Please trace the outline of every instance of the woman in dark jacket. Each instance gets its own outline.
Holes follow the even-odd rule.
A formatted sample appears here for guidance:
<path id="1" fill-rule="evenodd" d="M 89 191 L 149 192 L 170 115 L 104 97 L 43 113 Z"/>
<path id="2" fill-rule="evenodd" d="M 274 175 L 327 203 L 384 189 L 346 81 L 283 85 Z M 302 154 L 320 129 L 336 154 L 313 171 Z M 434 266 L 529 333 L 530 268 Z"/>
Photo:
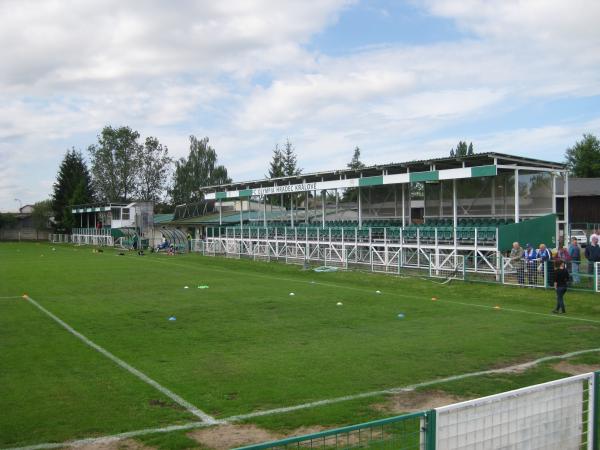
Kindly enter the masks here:
<path id="1" fill-rule="evenodd" d="M 561 262 L 558 270 L 556 271 L 554 279 L 554 285 L 556 292 L 556 297 L 557 303 L 553 313 L 566 313 L 564 302 L 564 296 L 567 290 L 567 286 L 569 279 L 569 273 L 565 266 L 565 262 Z"/>

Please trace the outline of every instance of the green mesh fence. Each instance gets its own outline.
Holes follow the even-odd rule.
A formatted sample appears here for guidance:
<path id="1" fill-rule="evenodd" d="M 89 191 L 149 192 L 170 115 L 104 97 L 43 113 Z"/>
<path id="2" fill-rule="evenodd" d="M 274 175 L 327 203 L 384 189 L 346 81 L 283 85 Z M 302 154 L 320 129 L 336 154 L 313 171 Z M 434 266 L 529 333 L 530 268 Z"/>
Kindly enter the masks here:
<path id="1" fill-rule="evenodd" d="M 428 448 L 426 444 L 427 438 L 427 419 L 431 413 L 419 412 L 365 423 L 301 436 L 288 438 L 276 441 L 239 448 L 238 450 L 283 449 L 350 449 L 395 450 L 419 450 Z"/>

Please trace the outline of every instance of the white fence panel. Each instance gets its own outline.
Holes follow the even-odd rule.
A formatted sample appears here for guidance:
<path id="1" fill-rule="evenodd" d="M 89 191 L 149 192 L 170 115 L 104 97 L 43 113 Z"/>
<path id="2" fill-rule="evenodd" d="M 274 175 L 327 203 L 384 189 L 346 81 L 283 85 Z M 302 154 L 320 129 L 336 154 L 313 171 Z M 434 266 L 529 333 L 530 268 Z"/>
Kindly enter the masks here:
<path id="1" fill-rule="evenodd" d="M 535 287 L 546 287 L 548 272 L 547 264 L 538 259 L 529 261 L 521 259 L 516 260 L 509 257 L 502 257 L 502 275 L 501 280 L 503 284 L 517 285 Z"/>
<path id="2" fill-rule="evenodd" d="M 590 373 L 507 392 L 436 409 L 436 450 L 512 449 L 569 450 L 591 449 L 592 427 L 586 422 L 593 419 L 591 400 L 593 396 L 593 373 Z"/>

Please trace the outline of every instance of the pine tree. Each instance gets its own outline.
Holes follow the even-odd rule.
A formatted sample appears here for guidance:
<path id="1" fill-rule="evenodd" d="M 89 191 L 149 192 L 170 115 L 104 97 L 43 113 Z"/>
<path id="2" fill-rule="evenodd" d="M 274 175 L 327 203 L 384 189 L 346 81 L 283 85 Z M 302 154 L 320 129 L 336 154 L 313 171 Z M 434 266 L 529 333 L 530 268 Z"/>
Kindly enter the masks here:
<path id="1" fill-rule="evenodd" d="M 297 158 L 293 144 L 287 139 L 282 153 L 283 159 L 283 170 L 285 176 L 294 176 L 302 174 L 302 169 L 297 167 Z"/>
<path id="2" fill-rule="evenodd" d="M 475 153 L 474 152 L 472 141 L 467 147 L 467 145 L 466 141 L 459 141 L 459 142 L 456 147 L 456 149 L 452 148 L 450 151 L 450 157 L 456 157 L 471 156 Z"/>
<path id="3" fill-rule="evenodd" d="M 348 168 L 357 170 L 358 169 L 364 168 L 365 166 L 360 160 L 360 156 L 361 152 L 359 147 L 357 145 L 354 150 L 353 156 L 351 160 L 347 165 Z"/>
<path id="4" fill-rule="evenodd" d="M 94 195 L 91 182 L 91 178 L 86 164 L 81 153 L 77 151 L 73 148 L 67 152 L 59 168 L 57 179 L 54 185 L 54 191 L 52 197 L 52 208 L 57 229 L 63 229 L 70 230 L 72 227 L 72 218 L 70 205 L 76 204 L 89 203 L 94 200 Z M 79 193 L 74 204 L 74 194 L 77 190 Z"/>
<path id="5" fill-rule="evenodd" d="M 276 144 L 274 150 L 273 148 L 273 153 L 268 172 L 268 178 L 279 178 L 285 176 L 283 160 L 283 155 L 278 143 Z"/>

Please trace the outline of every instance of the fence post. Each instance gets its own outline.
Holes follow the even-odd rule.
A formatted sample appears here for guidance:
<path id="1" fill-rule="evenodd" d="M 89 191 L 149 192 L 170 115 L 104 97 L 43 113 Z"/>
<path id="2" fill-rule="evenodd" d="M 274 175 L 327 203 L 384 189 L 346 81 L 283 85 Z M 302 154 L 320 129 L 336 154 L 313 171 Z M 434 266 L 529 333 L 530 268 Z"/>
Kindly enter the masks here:
<path id="1" fill-rule="evenodd" d="M 600 410 L 600 371 L 594 372 L 593 393 L 593 401 L 594 405 L 593 407 L 592 422 L 590 425 L 592 428 L 592 448 L 595 450 L 600 450 L 600 422 L 599 418 Z"/>
<path id="2" fill-rule="evenodd" d="M 425 450 L 436 450 L 436 410 L 430 410 L 426 412 L 426 422 L 425 445 Z"/>
<path id="3" fill-rule="evenodd" d="M 543 261 L 544 280 L 544 288 L 549 288 L 549 284 L 548 273 L 549 267 L 548 265 L 549 261 Z"/>

